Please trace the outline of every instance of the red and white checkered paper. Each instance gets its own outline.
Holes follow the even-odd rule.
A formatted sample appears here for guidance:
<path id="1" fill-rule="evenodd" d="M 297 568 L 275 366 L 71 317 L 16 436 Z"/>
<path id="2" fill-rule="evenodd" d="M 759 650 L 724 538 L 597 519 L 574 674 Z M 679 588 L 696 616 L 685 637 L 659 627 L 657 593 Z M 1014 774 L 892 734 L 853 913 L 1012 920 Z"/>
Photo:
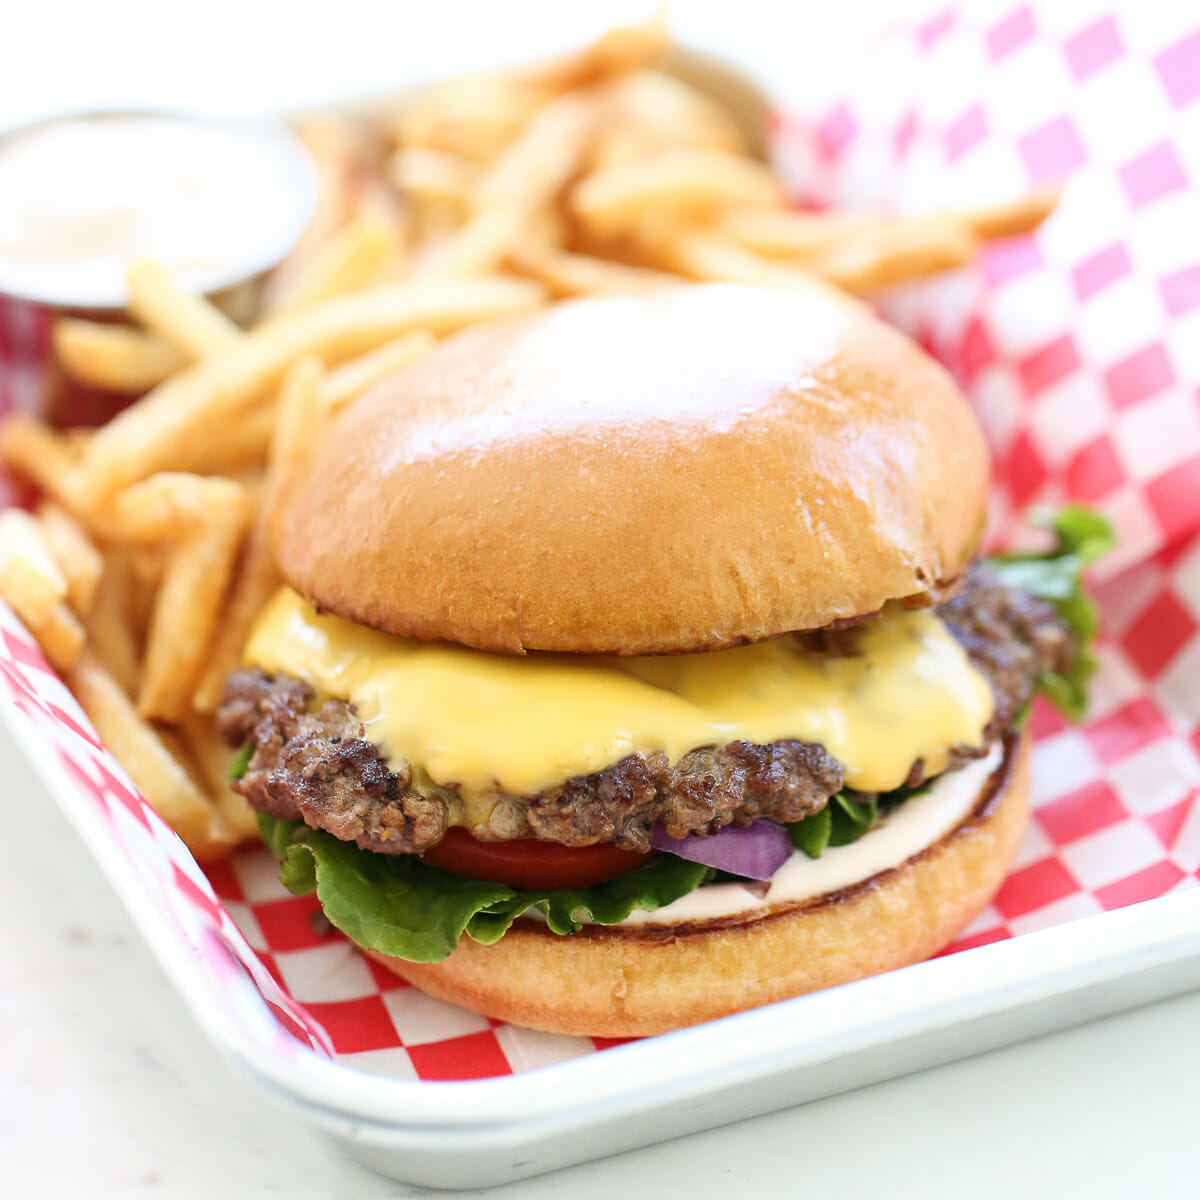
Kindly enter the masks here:
<path id="1" fill-rule="evenodd" d="M 1062 208 L 1036 237 L 991 247 L 976 268 L 888 299 L 885 311 L 941 358 L 962 381 L 989 432 L 997 462 L 996 529 L 1007 539 L 1030 504 L 1074 499 L 1104 508 L 1120 530 L 1121 548 L 1096 574 L 1105 628 L 1092 717 L 1083 727 L 1068 727 L 1046 705 L 1036 708 L 1035 815 L 1014 868 L 993 903 L 947 953 L 1196 886 L 1200 865 L 1200 157 L 1200 17 L 1183 6 L 1147 5 L 1115 16 L 1087 3 L 942 11 L 915 29 L 890 32 L 850 80 L 839 103 L 816 120 L 781 109 L 773 124 L 776 155 L 804 204 L 912 209 L 991 202 L 1063 181 Z M 322 933 L 314 900 L 286 894 L 266 851 L 246 851 L 202 874 L 98 743 L 75 705 L 10 615 L 0 617 L 0 673 L 14 702 L 62 765 L 129 864 L 130 878 L 199 957 L 232 1012 L 249 978 L 270 1003 L 292 1052 L 331 1053 L 357 1068 L 428 1080 L 496 1076 L 587 1053 L 609 1043 L 523 1031 L 423 996 L 357 954 L 340 935 Z M 6 326 L 0 309 L 0 396 L 28 408 L 37 361 L 8 370 L 22 346 L 45 347 L 28 315 Z"/>

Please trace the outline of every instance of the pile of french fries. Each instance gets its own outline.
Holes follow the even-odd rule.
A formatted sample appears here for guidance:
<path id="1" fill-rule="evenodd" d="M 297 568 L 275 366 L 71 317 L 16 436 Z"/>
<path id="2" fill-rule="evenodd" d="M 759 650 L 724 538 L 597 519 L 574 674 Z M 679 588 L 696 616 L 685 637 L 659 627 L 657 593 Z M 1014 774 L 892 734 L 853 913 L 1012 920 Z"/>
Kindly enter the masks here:
<path id="1" fill-rule="evenodd" d="M 299 131 L 317 163 L 320 197 L 309 230 L 267 282 L 258 321 L 244 330 L 206 298 L 187 293 L 154 261 L 129 266 L 128 326 L 60 318 L 52 342 L 62 371 L 87 386 L 146 395 L 97 431 L 57 431 L 26 415 L 0 425 L 0 460 L 42 494 L 37 510 L 0 513 L 0 593 L 21 617 L 142 792 L 200 859 L 220 854 L 255 832 L 252 814 L 226 784 L 230 752 L 216 737 L 212 719 L 224 677 L 237 666 L 253 620 L 281 581 L 271 553 L 273 521 L 321 428 L 371 386 L 415 360 L 445 333 L 572 296 L 644 292 L 692 279 L 791 285 L 817 277 L 860 293 L 963 265 L 987 239 L 1029 232 L 1050 212 L 1054 198 L 1043 196 L 983 210 L 907 217 L 796 212 L 772 169 L 754 155 L 728 111 L 662 67 L 671 47 L 658 21 L 610 32 L 579 52 L 536 66 L 447 81 L 387 113 L 305 121 Z"/>

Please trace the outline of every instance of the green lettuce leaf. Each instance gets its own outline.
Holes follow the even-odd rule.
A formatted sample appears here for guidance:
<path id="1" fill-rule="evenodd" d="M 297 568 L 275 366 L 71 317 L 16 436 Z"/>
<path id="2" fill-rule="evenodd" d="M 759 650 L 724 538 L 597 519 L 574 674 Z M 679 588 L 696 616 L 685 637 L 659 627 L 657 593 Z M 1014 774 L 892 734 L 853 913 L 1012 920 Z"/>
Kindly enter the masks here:
<path id="1" fill-rule="evenodd" d="M 230 782 L 240 779 L 246 772 L 255 750 L 255 744 L 251 742 L 238 749 L 232 758 L 228 770 L 227 777 Z"/>
<path id="2" fill-rule="evenodd" d="M 261 838 L 274 857 L 282 862 L 285 858 L 298 822 L 282 820 L 268 813 L 256 812 L 256 820 Z M 307 894 L 301 891 L 296 894 Z"/>
<path id="3" fill-rule="evenodd" d="M 818 858 L 829 845 L 832 831 L 832 813 L 835 806 L 832 800 L 819 811 L 799 821 L 787 824 L 793 847 L 803 852 L 810 858 Z"/>
<path id="4" fill-rule="evenodd" d="M 879 814 L 878 798 L 874 794 L 853 796 L 847 793 L 839 793 L 832 800 L 833 813 L 829 841 L 829 846 L 842 846 L 856 841 L 877 822 Z"/>
<path id="5" fill-rule="evenodd" d="M 1087 708 L 1087 683 L 1098 665 L 1090 649 L 1098 624 L 1098 612 L 1083 583 L 1084 568 L 1115 545 L 1114 531 L 1102 515 L 1080 506 L 1068 506 L 1056 512 L 1034 514 L 1030 520 L 1056 534 L 1057 544 L 1045 552 L 1000 554 L 986 559 L 988 566 L 1006 584 L 1021 589 L 1050 603 L 1073 630 L 1079 647 L 1075 662 L 1067 674 L 1045 673 L 1038 679 L 1038 689 L 1072 720 L 1081 720 Z"/>
<path id="6" fill-rule="evenodd" d="M 464 932 L 474 940 L 488 945 L 500 939 L 518 916 L 530 909 L 539 909 L 553 933 L 574 933 L 585 923 L 612 925 L 624 920 L 636 908 L 653 911 L 694 890 L 714 875 L 711 868 L 666 855 L 607 882 L 585 888 L 526 893 L 503 885 L 453 875 L 406 855 L 384 855 L 367 851 L 299 823 L 260 813 L 258 821 L 265 842 L 281 861 L 280 881 L 293 893 L 303 895 L 315 891 L 329 921 L 362 947 L 415 962 L 439 962 L 450 954 Z"/>
<path id="7" fill-rule="evenodd" d="M 833 796 L 825 807 L 801 821 L 790 823 L 788 827 L 793 845 L 811 858 L 817 858 L 830 846 L 846 845 L 856 841 L 877 823 L 881 810 L 881 797 L 870 794 L 840 792 Z"/>

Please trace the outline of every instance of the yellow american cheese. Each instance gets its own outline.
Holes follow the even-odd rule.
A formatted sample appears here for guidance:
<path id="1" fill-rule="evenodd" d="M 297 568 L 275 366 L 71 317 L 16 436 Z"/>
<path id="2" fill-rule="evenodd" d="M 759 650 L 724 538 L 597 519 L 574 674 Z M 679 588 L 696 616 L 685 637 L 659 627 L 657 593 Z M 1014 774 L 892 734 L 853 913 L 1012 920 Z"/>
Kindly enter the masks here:
<path id="1" fill-rule="evenodd" d="M 517 657 L 394 637 L 333 616 L 321 616 L 292 590 L 283 589 L 260 618 L 247 649 L 247 663 L 306 678 L 321 695 L 352 701 L 371 738 L 392 760 L 406 759 L 439 785 L 459 787 L 467 801 L 498 791 L 532 795 L 567 778 L 603 769 L 632 752 L 664 751 L 673 762 L 697 747 L 743 739 L 762 744 L 786 738 L 821 744 L 844 765 L 847 786 L 870 792 L 901 786 L 914 760 L 923 758 L 929 771 L 941 770 L 953 745 L 977 746 L 994 707 L 989 687 L 936 614 L 889 609 L 862 627 L 852 656 L 809 654 L 793 636 L 712 653 L 630 658 L 537 653 Z"/>

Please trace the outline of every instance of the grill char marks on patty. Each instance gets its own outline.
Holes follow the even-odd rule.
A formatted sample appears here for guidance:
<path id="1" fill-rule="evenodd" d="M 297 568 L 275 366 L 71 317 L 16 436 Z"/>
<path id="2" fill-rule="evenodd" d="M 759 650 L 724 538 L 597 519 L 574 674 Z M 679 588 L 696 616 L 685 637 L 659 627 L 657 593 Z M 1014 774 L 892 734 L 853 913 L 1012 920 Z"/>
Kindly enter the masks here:
<path id="1" fill-rule="evenodd" d="M 968 572 L 964 589 L 937 609 L 939 615 L 967 653 L 975 667 L 989 680 L 994 698 L 994 712 L 985 734 L 989 742 L 1006 732 L 1030 700 L 1039 674 L 1068 672 L 1078 652 L 1073 634 L 1051 605 L 1021 590 L 1006 586 L 984 565 L 976 565 Z"/>
<path id="2" fill-rule="evenodd" d="M 780 822 L 797 821 L 818 811 L 842 785 L 842 768 L 821 746 L 788 740 L 760 746 L 744 741 L 693 750 L 672 767 L 665 754 L 631 755 L 599 773 L 570 779 L 559 787 L 542 793 L 524 808 L 523 817 L 529 833 L 538 838 L 569 846 L 586 846 L 606 841 L 640 853 L 649 851 L 649 828 L 660 821 L 671 837 L 712 834 L 727 825 L 744 826 L 761 816 Z"/>
<path id="3" fill-rule="evenodd" d="M 378 747 L 363 737 L 365 730 L 348 703 L 331 699 L 311 713 L 316 694 L 309 684 L 293 677 L 251 670 L 237 672 L 227 679 L 217 717 L 219 732 L 233 745 L 255 741 L 255 749 L 244 775 L 232 784 L 257 809 L 285 819 L 300 820 L 368 850 L 390 853 L 420 853 L 439 842 L 446 833 L 446 808 L 443 800 L 426 798 L 411 787 L 411 772 L 391 770 Z"/>
<path id="4" fill-rule="evenodd" d="M 760 746 L 743 741 L 694 750 L 672 765 L 662 753 L 631 755 L 603 771 L 570 779 L 533 797 L 499 793 L 485 823 L 469 831 L 492 841 L 531 837 L 575 848 L 607 842 L 638 852 L 648 852 L 650 826 L 660 821 L 672 837 L 712 834 L 728 824 L 744 826 L 760 817 L 790 823 L 820 810 L 843 785 L 842 766 L 819 745 L 783 740 Z M 231 745 L 256 744 L 246 773 L 232 785 L 258 810 L 302 821 L 369 850 L 386 853 L 424 853 L 444 837 L 452 801 L 414 789 L 410 768 L 391 769 L 348 703 L 329 699 L 314 712 L 314 690 L 301 680 L 254 669 L 236 672 L 227 681 L 218 715 L 219 730 Z M 1010 727 L 1031 696 L 1039 673 L 1066 670 L 1076 653 L 1070 633 L 1050 605 L 1001 584 L 983 565 L 968 571 L 962 592 L 939 607 L 938 612 L 991 686 L 996 706 L 981 748 L 955 747 L 951 767 L 980 755 Z M 847 629 L 813 640 L 816 652 L 852 651 L 855 630 Z M 920 760 L 910 770 L 909 785 L 926 777 Z"/>

